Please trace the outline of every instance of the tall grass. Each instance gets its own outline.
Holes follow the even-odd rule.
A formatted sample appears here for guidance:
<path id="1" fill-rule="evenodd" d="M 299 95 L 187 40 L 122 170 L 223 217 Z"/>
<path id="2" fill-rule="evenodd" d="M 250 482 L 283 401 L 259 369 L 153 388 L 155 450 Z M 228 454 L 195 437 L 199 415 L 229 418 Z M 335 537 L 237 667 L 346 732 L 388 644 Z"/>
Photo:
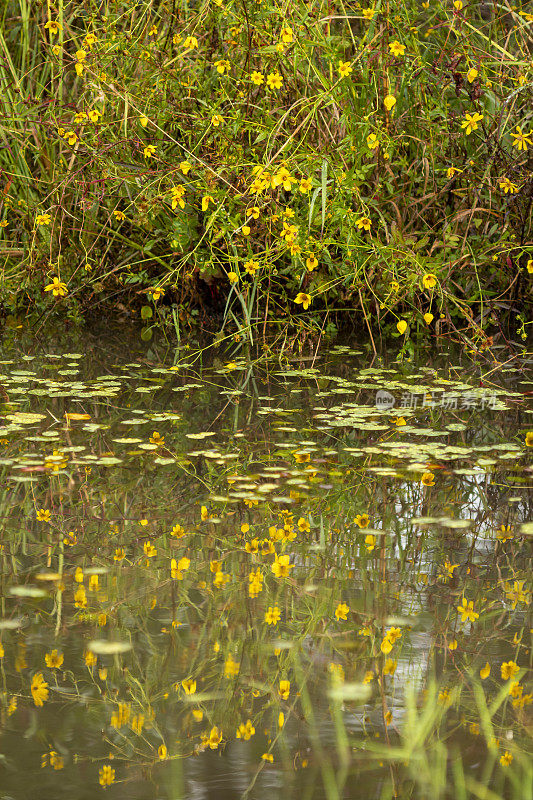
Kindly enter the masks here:
<path id="1" fill-rule="evenodd" d="M 531 13 L 506 3 L 378 2 L 365 8 L 354 2 L 278 5 L 265 1 L 180 3 L 150 0 L 132 5 L 121 0 L 35 4 L 22 0 L 6 0 L 0 32 L 2 216 L 2 304 L 8 313 L 26 308 L 75 314 L 103 305 L 143 311 L 147 338 L 154 325 L 190 325 L 192 311 L 220 315 L 208 325 L 220 335 L 250 342 L 292 318 L 301 336 L 334 333 L 339 322 L 351 311 L 373 339 L 392 332 L 406 343 L 417 337 L 452 335 L 481 350 L 490 347 L 496 334 L 505 342 L 526 339 L 531 296 L 533 183 L 531 176 L 532 126 Z M 65 296 L 43 292 L 54 276 L 66 284 Z M 49 223 L 36 225 L 38 214 L 50 214 Z"/>

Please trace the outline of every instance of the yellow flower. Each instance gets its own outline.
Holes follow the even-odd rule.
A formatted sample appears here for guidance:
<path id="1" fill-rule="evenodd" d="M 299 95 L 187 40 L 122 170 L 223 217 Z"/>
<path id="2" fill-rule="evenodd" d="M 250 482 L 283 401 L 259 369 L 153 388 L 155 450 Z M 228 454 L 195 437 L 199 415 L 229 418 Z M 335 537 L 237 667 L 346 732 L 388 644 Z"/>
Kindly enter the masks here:
<path id="1" fill-rule="evenodd" d="M 280 609 L 276 606 L 269 606 L 265 614 L 264 619 L 267 624 L 270 625 L 276 626 L 280 618 Z"/>
<path id="2" fill-rule="evenodd" d="M 51 284 L 48 284 L 45 288 L 45 292 L 52 291 L 54 297 L 59 296 L 64 296 L 69 292 L 65 283 L 60 281 L 59 277 L 54 277 Z"/>
<path id="3" fill-rule="evenodd" d="M 149 120 L 148 119 L 145 115 L 141 115 L 139 119 L 140 123 L 143 128 L 146 128 L 148 124 Z"/>
<path id="4" fill-rule="evenodd" d="M 306 260 L 306 266 L 308 270 L 309 271 L 313 271 L 318 265 L 318 261 L 315 256 L 312 252 L 309 257 Z"/>
<path id="5" fill-rule="evenodd" d="M 279 72 L 275 71 L 276 72 L 269 73 L 267 77 L 267 86 L 272 89 L 280 89 L 283 83 L 283 79 Z"/>
<path id="6" fill-rule="evenodd" d="M 461 128 L 466 130 L 466 134 L 469 135 L 474 131 L 478 129 L 478 123 L 483 119 L 483 115 L 479 114 L 477 111 L 472 114 L 465 112 L 465 118 L 461 124 Z"/>
<path id="7" fill-rule="evenodd" d="M 301 292 L 297 294 L 296 298 L 294 298 L 294 303 L 301 304 L 304 310 L 307 310 L 312 301 L 311 295 Z"/>
<path id="8" fill-rule="evenodd" d="M 184 690 L 185 694 L 190 695 L 195 694 L 197 685 L 195 680 L 191 679 L 184 679 L 181 683 Z"/>
<path id="9" fill-rule="evenodd" d="M 533 259 L 529 259 L 526 264 L 526 268 L 529 274 L 533 274 Z M 532 440 L 532 447 L 533 445 L 533 438 Z"/>
<path id="10" fill-rule="evenodd" d="M 482 680 L 485 680 L 490 674 L 491 668 L 489 662 L 487 661 L 484 667 L 480 669 L 480 673 L 479 673 Z"/>
<path id="11" fill-rule="evenodd" d="M 507 750 L 506 749 L 500 758 L 500 764 L 503 766 L 509 766 L 513 760 L 513 755 Z"/>
<path id="12" fill-rule="evenodd" d="M 372 223 L 372 222 L 368 217 L 364 216 L 362 216 L 356 220 L 356 225 L 359 230 L 363 229 L 367 231 L 370 231 Z"/>
<path id="13" fill-rule="evenodd" d="M 375 9 L 371 7 L 366 8 L 362 10 L 363 17 L 367 20 L 372 20 L 375 14 Z"/>
<path id="14" fill-rule="evenodd" d="M 339 60 L 338 65 L 338 72 L 341 78 L 346 77 L 353 72 L 353 68 L 351 61 L 345 61 Z"/>
<path id="15" fill-rule="evenodd" d="M 183 174 L 186 176 L 192 167 L 192 165 L 186 160 L 181 162 L 180 161 L 179 167 Z"/>
<path id="16" fill-rule="evenodd" d="M 255 728 L 249 718 L 246 723 L 241 723 L 238 728 L 236 732 L 236 738 L 240 738 L 247 741 L 255 734 Z"/>
<path id="17" fill-rule="evenodd" d="M 434 318 L 434 315 L 430 312 L 426 312 L 423 316 L 423 318 L 427 325 L 431 324 Z"/>
<path id="18" fill-rule="evenodd" d="M 368 148 L 372 150 L 375 149 L 379 146 L 379 140 L 378 136 L 374 133 L 372 133 L 368 135 L 366 140 Z"/>
<path id="19" fill-rule="evenodd" d="M 427 473 L 423 473 L 421 480 L 422 485 L 429 487 L 435 485 L 435 478 L 434 474 L 430 472 L 425 472 Z"/>
<path id="20" fill-rule="evenodd" d="M 470 68 L 468 71 L 466 76 L 469 83 L 472 83 L 478 75 L 478 70 L 474 68 Z"/>
<path id="21" fill-rule="evenodd" d="M 383 675 L 389 675 L 393 676 L 395 672 L 397 665 L 397 661 L 392 659 L 388 658 L 385 662 L 383 670 Z"/>
<path id="22" fill-rule="evenodd" d="M 502 663 L 501 668 L 501 676 L 503 680 L 509 680 L 513 679 L 515 675 L 519 672 L 519 666 L 513 660 L 506 662 Z"/>
<path id="23" fill-rule="evenodd" d="M 389 48 L 392 55 L 397 56 L 403 56 L 405 53 L 406 46 L 400 43 L 400 42 L 396 40 L 388 44 Z"/>
<path id="24" fill-rule="evenodd" d="M 225 71 L 230 69 L 230 63 L 228 60 L 222 59 L 224 60 L 218 60 L 214 62 L 214 64 L 218 73 L 223 74 L 224 74 Z"/>
<path id="25" fill-rule="evenodd" d="M 225 677 L 233 677 L 239 674 L 240 667 L 240 662 L 235 662 L 231 654 L 227 658 L 225 664 Z"/>
<path id="26" fill-rule="evenodd" d="M 64 656 L 61 652 L 60 654 L 57 649 L 53 649 L 50 653 L 45 653 L 45 660 L 47 667 L 53 669 L 57 669 L 61 667 L 64 661 Z"/>
<path id="27" fill-rule="evenodd" d="M 39 521 L 49 522 L 51 517 L 51 512 L 47 509 L 39 509 L 36 514 L 36 519 Z"/>
<path id="28" fill-rule="evenodd" d="M 425 289 L 430 289 L 434 288 L 437 284 L 438 280 L 436 276 L 432 273 L 426 273 L 422 279 L 422 283 Z"/>
<path id="29" fill-rule="evenodd" d="M 258 86 L 263 84 L 264 82 L 264 77 L 262 73 L 258 71 L 253 71 L 250 76 L 252 83 L 253 83 Z"/>
<path id="30" fill-rule="evenodd" d="M 303 194 L 307 194 L 311 189 L 313 184 L 312 183 L 311 179 L 307 178 L 302 178 L 300 182 L 299 189 L 299 191 Z"/>
<path id="31" fill-rule="evenodd" d="M 63 29 L 63 26 L 57 21 L 52 20 L 48 20 L 43 27 L 49 31 L 51 36 L 55 35 Z"/>
<path id="32" fill-rule="evenodd" d="M 286 680 L 280 680 L 279 685 L 279 689 L 278 691 L 280 696 L 283 700 L 287 700 L 289 696 L 290 692 L 290 681 Z"/>
<path id="33" fill-rule="evenodd" d="M 36 226 L 45 226 L 49 225 L 51 221 L 51 217 L 50 214 L 44 213 L 46 214 L 37 214 L 35 221 Z"/>
<path id="34" fill-rule="evenodd" d="M 511 137 L 514 138 L 513 147 L 515 147 L 520 151 L 527 151 L 528 145 L 533 146 L 533 142 L 531 138 L 532 133 L 523 133 L 520 126 L 516 126 L 516 133 L 510 133 Z"/>
<path id="35" fill-rule="evenodd" d="M 275 560 L 271 566 L 271 570 L 276 577 L 286 577 L 289 575 L 289 571 L 295 566 L 290 564 L 290 559 L 289 555 L 276 555 Z"/>
<path id="36" fill-rule="evenodd" d="M 222 739 L 222 733 L 215 725 L 211 730 L 207 739 L 207 744 L 211 750 L 217 749 Z"/>
<path id="37" fill-rule="evenodd" d="M 157 554 L 157 550 L 152 544 L 150 540 L 147 540 L 143 545 L 143 549 L 145 554 L 147 558 L 151 558 L 156 556 Z"/>
<path id="38" fill-rule="evenodd" d="M 31 684 L 31 692 L 35 706 L 39 707 L 43 706 L 44 702 L 48 700 L 49 694 L 48 684 L 44 679 L 43 674 L 41 672 L 34 674 Z"/>
<path id="39" fill-rule="evenodd" d="M 263 753 L 262 756 L 262 760 L 269 761 L 267 762 L 273 763 L 274 758 L 272 753 Z"/>
<path id="40" fill-rule="evenodd" d="M 390 94 L 385 97 L 383 102 L 386 109 L 389 111 L 393 108 L 397 101 L 396 100 L 395 96 L 394 96 Z"/>
<path id="41" fill-rule="evenodd" d="M 194 36 L 188 35 L 185 39 L 183 43 L 184 48 L 189 49 L 199 48 L 198 47 L 198 41 L 196 37 Z"/>
<path id="42" fill-rule="evenodd" d="M 83 46 L 90 50 L 94 45 L 97 41 L 97 39 L 96 35 L 92 33 L 87 33 L 83 40 Z"/>
<path id="43" fill-rule="evenodd" d="M 525 445 L 528 447 L 533 447 L 533 431 L 528 431 L 527 433 L 526 431 L 525 441 Z"/>
<path id="44" fill-rule="evenodd" d="M 284 26 L 281 30 L 280 35 L 281 41 L 286 44 L 292 43 L 293 39 L 293 29 L 288 26 Z"/>
<path id="45" fill-rule="evenodd" d="M 372 552 L 373 549 L 375 549 L 376 541 L 376 536 L 372 534 L 367 534 L 365 537 L 365 547 L 368 552 Z"/>
<path id="46" fill-rule="evenodd" d="M 244 268 L 247 273 L 253 276 L 259 268 L 260 264 L 252 259 L 250 259 L 244 263 Z"/>
<path id="47" fill-rule="evenodd" d="M 361 515 L 357 515 L 355 519 L 354 520 L 358 527 L 361 528 L 365 528 L 369 526 L 370 520 L 368 514 L 365 513 Z"/>
<path id="48" fill-rule="evenodd" d="M 349 606 L 345 603 L 339 603 L 335 611 L 335 616 L 337 620 L 347 620 L 347 615 L 349 611 Z"/>
<path id="49" fill-rule="evenodd" d="M 210 202 L 214 204 L 214 200 L 212 196 L 205 196 L 202 198 L 201 205 L 202 211 L 204 211 L 208 210 Z"/>
<path id="50" fill-rule="evenodd" d="M 468 621 L 473 622 L 479 618 L 479 613 L 474 611 L 474 605 L 473 601 L 467 601 L 463 596 L 461 605 L 456 608 L 460 613 L 462 622 Z"/>
<path id="51" fill-rule="evenodd" d="M 450 179 L 456 174 L 460 174 L 464 171 L 460 169 L 452 166 L 447 169 L 446 174 L 448 179 Z"/>
<path id="52" fill-rule="evenodd" d="M 408 325 L 406 321 L 404 320 L 399 320 L 396 325 L 397 329 L 401 336 L 402 335 L 403 335 L 407 329 Z"/>
<path id="53" fill-rule="evenodd" d="M 104 765 L 99 771 L 99 781 L 100 785 L 104 787 L 113 784 L 115 777 L 115 770 L 109 765 Z"/>
<path id="54" fill-rule="evenodd" d="M 498 180 L 498 185 L 501 190 L 506 194 L 508 193 L 513 194 L 517 193 L 519 188 L 516 184 L 510 181 L 507 177 L 503 177 Z"/>
<path id="55" fill-rule="evenodd" d="M 220 115 L 214 115 L 211 120 L 213 126 L 215 127 L 219 127 L 224 121 L 223 117 Z"/>
<path id="56" fill-rule="evenodd" d="M 239 278 L 238 274 L 233 271 L 227 272 L 227 276 L 231 284 L 233 284 L 237 283 Z"/>
<path id="57" fill-rule="evenodd" d="M 143 153 L 143 154 L 145 158 L 150 158 L 155 154 L 156 150 L 156 146 L 152 145 L 149 145 L 144 148 Z"/>

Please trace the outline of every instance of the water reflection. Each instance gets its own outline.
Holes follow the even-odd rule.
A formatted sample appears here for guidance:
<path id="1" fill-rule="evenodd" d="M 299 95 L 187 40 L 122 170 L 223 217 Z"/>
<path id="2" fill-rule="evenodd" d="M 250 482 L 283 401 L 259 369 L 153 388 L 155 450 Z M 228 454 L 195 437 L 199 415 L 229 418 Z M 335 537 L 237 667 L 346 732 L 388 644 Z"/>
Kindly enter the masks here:
<path id="1" fill-rule="evenodd" d="M 360 350 L 334 346 L 319 359 L 282 362 L 218 356 L 209 362 L 192 352 L 142 351 L 136 340 L 122 351 L 114 338 L 100 350 L 94 341 L 56 342 L 52 349 L 3 347 L 0 382 L 7 394 L 0 431 L 2 496 L 2 773 L 0 784 L 6 798 L 93 798 L 96 793 L 143 798 L 264 798 L 270 794 L 315 798 L 448 797 L 465 786 L 490 783 L 496 797 L 510 796 L 531 777 L 529 714 L 531 476 L 526 439 L 528 423 L 523 370 L 493 374 L 483 387 L 474 366 L 372 365 Z M 380 391 L 390 399 L 376 405 Z"/>

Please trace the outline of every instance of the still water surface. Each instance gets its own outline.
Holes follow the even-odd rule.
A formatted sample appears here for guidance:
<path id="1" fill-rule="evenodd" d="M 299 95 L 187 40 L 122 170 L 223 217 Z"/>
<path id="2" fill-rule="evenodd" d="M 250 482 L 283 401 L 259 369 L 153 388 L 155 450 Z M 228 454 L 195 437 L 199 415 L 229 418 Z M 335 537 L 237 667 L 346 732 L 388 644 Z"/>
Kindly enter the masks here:
<path id="1" fill-rule="evenodd" d="M 531 364 L 524 359 L 498 369 L 446 355 L 409 364 L 371 358 L 366 348 L 333 345 L 316 358 L 251 359 L 145 345 L 119 334 L 51 337 L 43 343 L 4 340 L 0 353 L 0 384 L 4 390 L 0 431 L 1 561 L 0 667 L 1 671 L 0 799 L 85 800 L 101 797 L 152 800 L 267 798 L 490 798 L 531 798 L 531 600 L 532 471 Z"/>

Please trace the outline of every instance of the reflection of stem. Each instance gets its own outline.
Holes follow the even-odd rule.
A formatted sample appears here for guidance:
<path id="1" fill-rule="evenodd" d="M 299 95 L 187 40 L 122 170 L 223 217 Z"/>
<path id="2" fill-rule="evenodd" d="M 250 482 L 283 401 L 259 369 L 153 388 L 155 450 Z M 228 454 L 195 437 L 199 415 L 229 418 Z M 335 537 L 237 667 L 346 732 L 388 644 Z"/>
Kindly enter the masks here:
<path id="1" fill-rule="evenodd" d="M 387 710 L 387 706 L 384 691 L 384 679 L 383 668 L 382 666 L 378 682 L 382 704 L 382 713 L 385 730 L 385 737 L 389 749 L 391 745 L 388 731 L 388 727 L 386 719 Z M 391 778 L 393 793 L 393 797 L 397 797 L 396 784 L 393 766 L 393 764 L 389 762 L 389 769 Z"/>
<path id="2" fill-rule="evenodd" d="M 56 603 L 57 615 L 55 631 L 55 636 L 58 636 L 61 624 L 62 612 L 62 599 L 63 589 L 62 585 L 63 577 L 64 553 L 64 540 L 62 536 L 59 543 L 58 572 L 60 576 L 56 596 Z"/>

